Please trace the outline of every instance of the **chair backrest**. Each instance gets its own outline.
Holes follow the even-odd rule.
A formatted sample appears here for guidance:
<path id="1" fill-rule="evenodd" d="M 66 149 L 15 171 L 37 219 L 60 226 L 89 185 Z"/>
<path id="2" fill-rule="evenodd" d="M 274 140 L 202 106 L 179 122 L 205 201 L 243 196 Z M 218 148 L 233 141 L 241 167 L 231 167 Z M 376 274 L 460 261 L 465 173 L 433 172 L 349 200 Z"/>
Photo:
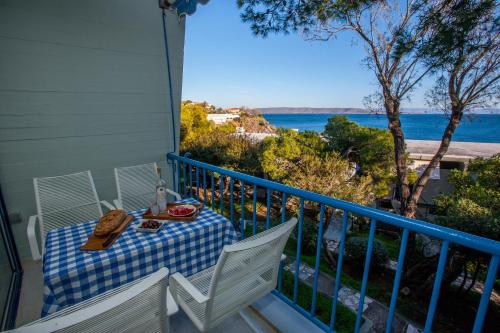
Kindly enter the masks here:
<path id="1" fill-rule="evenodd" d="M 158 178 L 157 167 L 157 163 L 150 163 L 135 166 L 115 168 L 115 176 L 117 188 L 118 198 L 122 205 L 122 208 L 128 211 L 132 211 L 149 207 L 155 198 L 156 185 Z"/>
<path id="2" fill-rule="evenodd" d="M 86 221 L 98 219 L 103 215 L 99 200 L 90 170 L 78 173 L 60 176 L 41 178 L 34 178 L 34 188 L 40 228 L 40 232 L 42 239 L 42 248 L 46 236 L 49 231 L 58 228 Z"/>
<path id="3" fill-rule="evenodd" d="M 206 309 L 206 323 L 211 327 L 215 326 L 228 316 L 272 291 L 276 286 L 282 253 L 289 237 L 297 222 L 297 218 L 293 218 L 287 222 L 279 225 L 232 245 L 225 246 L 219 258 L 211 280 L 208 292 L 209 300 Z"/>
<path id="4" fill-rule="evenodd" d="M 166 289 L 168 269 L 163 268 L 149 276 L 139 279 L 75 305 L 9 332 L 14 333 L 75 332 L 167 332 Z"/>

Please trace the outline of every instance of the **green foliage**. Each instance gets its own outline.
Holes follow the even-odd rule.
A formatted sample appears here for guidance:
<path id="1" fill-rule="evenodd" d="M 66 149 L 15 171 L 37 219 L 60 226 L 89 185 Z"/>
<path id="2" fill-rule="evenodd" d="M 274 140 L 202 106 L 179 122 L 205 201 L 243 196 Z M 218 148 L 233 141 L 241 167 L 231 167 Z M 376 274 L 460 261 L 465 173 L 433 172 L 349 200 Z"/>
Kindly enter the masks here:
<path id="1" fill-rule="evenodd" d="M 315 255 L 316 251 L 317 240 L 318 232 L 318 224 L 314 221 L 306 217 L 303 218 L 302 235 L 301 250 L 303 255 Z M 297 243 L 297 233 L 291 233 L 291 238 Z"/>
<path id="2" fill-rule="evenodd" d="M 347 0 L 327 1 L 317 1 L 289 0 L 285 1 L 279 0 L 237 0 L 237 4 L 242 10 L 241 16 L 243 21 L 250 23 L 252 31 L 257 35 L 265 37 L 270 33 L 275 33 L 282 32 L 286 34 L 301 29 L 306 32 L 318 25 L 327 23 L 330 19 L 341 23 L 346 21 L 347 16 L 368 8 L 377 3 L 383 3 L 379 0 L 365 0 L 351 1 Z"/>
<path id="3" fill-rule="evenodd" d="M 261 160 L 261 144 L 254 142 L 243 137 L 234 135 L 234 129 L 232 132 L 223 126 L 220 126 L 208 133 L 205 133 L 189 141 L 183 148 L 185 152 L 190 152 L 193 159 L 216 165 L 248 174 L 260 176 L 262 172 L 260 160 Z"/>
<path id="4" fill-rule="evenodd" d="M 372 187 L 372 181 L 370 177 L 363 177 L 353 176 L 352 167 L 348 161 L 335 152 L 328 152 L 325 141 L 315 132 L 298 133 L 291 130 L 279 130 L 277 137 L 269 137 L 264 142 L 262 161 L 263 170 L 273 179 L 291 186 L 327 195 L 333 197 L 363 204 L 371 202 L 374 198 L 374 191 Z"/>
<path id="5" fill-rule="evenodd" d="M 450 195 L 442 195 L 435 199 L 435 202 L 439 216 L 436 220 L 437 223 L 467 232 L 496 240 L 500 240 L 500 154 L 487 159 L 478 159 L 471 161 L 467 171 L 453 170 L 451 175 L 449 181 L 455 188 L 454 192 Z"/>
<path id="6" fill-rule="evenodd" d="M 350 121 L 344 116 L 336 116 L 329 119 L 323 134 L 328 141 L 329 147 L 340 154 L 347 155 L 361 167 L 362 174 L 371 176 L 375 184 L 375 191 L 378 196 L 386 195 L 389 191 L 389 185 L 394 179 L 394 145 L 392 137 L 389 131 L 362 126 Z"/>
<path id="7" fill-rule="evenodd" d="M 305 155 L 299 160 L 294 163 L 290 163 L 287 168 L 292 176 L 284 182 L 291 186 L 323 194 L 332 197 L 366 205 L 372 202 L 375 196 L 371 177 L 360 177 L 352 175 L 351 166 L 348 161 L 342 158 L 337 153 L 330 153 L 323 157 L 312 155 Z"/>
<path id="8" fill-rule="evenodd" d="M 346 248 L 346 252 L 352 262 L 357 263 L 364 263 L 366 255 L 367 249 L 367 238 L 363 237 L 350 237 L 346 242 L 345 246 Z M 382 268 L 389 258 L 388 252 L 384 245 L 378 240 L 374 240 L 373 246 L 373 250 L 371 260 L 371 268 L 378 269 Z"/>
<path id="9" fill-rule="evenodd" d="M 210 133 L 214 128 L 214 124 L 207 120 L 207 113 L 206 109 L 203 105 L 199 104 L 189 104 L 185 102 L 182 106 L 181 111 L 181 123 L 180 127 L 181 143 L 181 150 L 185 150 L 185 146 L 189 144 L 193 140 L 194 140 L 201 135 Z"/>
<path id="10" fill-rule="evenodd" d="M 495 105 L 498 101 L 500 89 L 498 78 L 500 63 L 500 19 L 498 9 L 498 2 L 493 0 L 449 0 L 430 8 L 422 17 L 422 25 L 427 29 L 433 31 L 419 48 L 420 57 L 431 66 L 437 78 L 434 88 L 427 93 L 428 103 L 434 107 L 439 107 L 448 112 L 460 114 L 469 109 L 491 105 Z"/>
<path id="11" fill-rule="evenodd" d="M 292 175 L 290 169 L 294 163 L 298 162 L 305 155 L 323 155 L 326 145 L 318 134 L 314 132 L 307 132 L 301 133 L 288 129 L 278 129 L 277 137 L 269 137 L 264 140 L 262 162 L 264 171 L 274 180 L 282 182 L 288 180 Z"/>
<path id="12" fill-rule="evenodd" d="M 206 119 L 207 112 L 203 104 L 194 104 L 184 103 L 181 116 L 181 153 L 190 152 L 193 159 L 258 176 L 266 173 L 270 179 L 295 187 L 362 204 L 370 204 L 377 195 L 385 194 L 392 170 L 392 158 L 391 147 L 392 141 L 386 131 L 367 128 L 348 121 L 345 117 L 335 117 L 329 120 L 325 133 L 326 140 L 317 133 L 308 131 L 300 133 L 292 130 L 282 129 L 277 130 L 277 136 L 267 138 L 261 143 L 249 140 L 243 136 L 235 135 L 235 124 L 229 123 L 217 126 Z M 348 148 L 356 150 L 356 162 L 362 166 L 362 173 L 356 175 L 352 161 L 341 155 Z M 247 114 L 243 118 L 252 118 L 254 122 L 262 121 L 260 117 Z M 296 199 L 292 198 L 289 200 L 297 206 Z"/>
<path id="13" fill-rule="evenodd" d="M 497 7 L 496 1 L 492 0 L 451 0 L 437 6 L 431 7 L 422 17 L 422 25 L 428 29 L 432 29 L 434 33 L 421 46 L 419 51 L 426 59 L 435 65 L 442 66 L 452 65 L 466 61 L 467 57 L 474 55 L 479 52 L 490 51 L 494 51 L 498 52 L 498 42 L 498 31 L 499 27 Z"/>
<path id="14" fill-rule="evenodd" d="M 400 247 L 400 240 L 385 235 L 381 233 L 376 233 L 375 235 L 375 239 L 381 243 L 383 244 L 387 251 L 390 259 L 397 261 L 399 255 Z M 350 237 L 359 237 L 368 238 L 369 234 L 369 231 L 363 231 L 359 232 L 353 232 Z"/>
<path id="15" fill-rule="evenodd" d="M 299 31 L 308 38 L 323 41 L 332 40 L 338 35 L 346 32 L 353 33 L 364 46 L 366 53 L 365 63 L 374 73 L 379 86 L 377 107 L 385 110 L 392 136 L 398 144 L 390 149 L 396 153 L 399 171 L 396 175 L 386 164 L 393 155 L 385 155 L 384 139 L 373 143 L 372 155 L 360 152 L 359 157 L 363 172 L 372 176 L 377 186 L 377 195 L 387 194 L 387 186 L 393 175 L 398 177 L 396 183 L 402 196 L 401 215 L 414 216 L 417 203 L 422 192 L 418 190 L 427 184 L 427 177 L 417 180 L 415 174 L 408 175 L 404 143 L 404 135 L 400 120 L 400 106 L 419 85 L 422 79 L 429 75 L 448 77 L 449 80 L 438 80 L 438 84 L 430 96 L 430 105 L 455 112 L 453 120 L 442 135 L 443 143 L 450 139 L 465 110 L 499 100 L 498 69 L 500 65 L 499 19 L 497 0 L 461 0 L 439 1 L 418 0 L 409 2 L 370 0 L 355 1 L 349 0 L 324 1 L 320 0 L 238 0 L 243 22 L 248 22 L 254 34 L 265 37 L 270 33 L 290 33 Z M 330 133 L 338 142 L 338 151 L 344 152 L 346 143 L 340 134 Z M 417 187 L 408 186 L 408 181 L 419 183 Z M 440 160 L 443 153 L 435 156 Z"/>
<path id="16" fill-rule="evenodd" d="M 190 152 L 193 158 L 208 163 L 250 174 L 260 176 L 265 173 L 273 180 L 295 187 L 362 204 L 370 204 L 380 190 L 378 189 L 380 181 L 374 183 L 372 175 L 382 179 L 383 159 L 375 156 L 386 148 L 384 131 L 374 130 L 355 125 L 342 118 L 332 118 L 326 132 L 330 134 L 329 143 L 317 133 L 308 131 L 301 133 L 292 130 L 278 129 L 276 137 L 268 137 L 261 143 L 255 142 L 242 136 L 235 135 L 235 125 L 231 123 L 217 126 L 206 120 L 207 112 L 202 104 L 183 104 L 181 120 L 181 153 Z M 341 145 L 348 146 L 352 143 L 358 146 L 364 167 L 362 175 L 355 175 L 353 163 L 341 155 Z M 352 137 L 354 142 L 346 141 L 342 135 L 333 140 L 333 135 L 338 130 L 347 136 Z M 260 122 L 259 117 L 244 115 Z M 295 198 L 290 198 L 291 202 L 298 206 Z M 336 151 L 332 151 L 331 144 L 335 144 Z M 364 144 L 371 141 L 370 149 Z"/>
<path id="17" fill-rule="evenodd" d="M 181 116 L 181 155 L 189 151 L 193 159 L 250 174 L 260 176 L 262 172 L 260 161 L 262 148 L 260 143 L 253 142 L 243 137 L 235 135 L 235 124 L 229 123 L 215 126 L 213 122 L 207 120 L 207 112 L 204 104 L 192 104 L 184 103 L 182 107 Z"/>
<path id="18" fill-rule="evenodd" d="M 471 162 L 468 167 L 468 171 L 473 182 L 471 182 L 465 178 L 467 177 L 461 177 L 457 172 L 456 183 L 464 183 L 468 185 L 472 185 L 475 184 L 487 190 L 487 191 L 496 189 L 500 191 L 500 154 L 496 154 L 490 158 L 484 159 L 478 158 Z M 496 202 L 495 208 L 498 210 L 500 207 L 498 206 L 499 202 Z M 487 199 L 483 197 L 482 200 Z M 489 201 L 486 203 L 490 203 Z"/>
<path id="19" fill-rule="evenodd" d="M 233 123 L 226 123 L 224 124 L 218 125 L 216 128 L 217 132 L 227 134 L 231 134 L 235 133 L 236 127 Z"/>

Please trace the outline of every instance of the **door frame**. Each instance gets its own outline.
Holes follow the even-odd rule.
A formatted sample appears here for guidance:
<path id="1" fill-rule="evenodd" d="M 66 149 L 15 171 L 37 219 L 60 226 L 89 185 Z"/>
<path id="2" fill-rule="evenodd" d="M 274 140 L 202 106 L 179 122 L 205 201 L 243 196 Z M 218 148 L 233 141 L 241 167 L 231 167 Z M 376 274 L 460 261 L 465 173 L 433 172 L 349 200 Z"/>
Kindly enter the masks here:
<path id="1" fill-rule="evenodd" d="M 21 288 L 22 278 L 23 272 L 18 252 L 15 243 L 2 191 L 0 183 L 0 237 L 2 238 L 5 245 L 5 250 L 8 258 L 12 273 L 11 279 L 3 313 L 0 313 L 1 318 L 0 325 L 0 330 L 6 330 L 15 328 L 18 307 Z"/>

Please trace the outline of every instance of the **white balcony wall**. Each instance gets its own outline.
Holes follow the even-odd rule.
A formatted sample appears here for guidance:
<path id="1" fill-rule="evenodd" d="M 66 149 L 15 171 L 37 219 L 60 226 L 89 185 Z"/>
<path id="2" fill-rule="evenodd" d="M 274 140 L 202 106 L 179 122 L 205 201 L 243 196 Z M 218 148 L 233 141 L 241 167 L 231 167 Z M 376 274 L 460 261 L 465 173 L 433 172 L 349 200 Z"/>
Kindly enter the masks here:
<path id="1" fill-rule="evenodd" d="M 157 0 L 59 0 L 42 1 L 34 0 L 0 0 L 0 181 L 9 213 L 13 217 L 12 222 L 15 238 L 21 257 L 30 256 L 25 230 L 29 216 L 36 213 L 32 178 L 37 177 L 53 176 L 91 169 L 101 199 L 111 200 L 116 197 L 113 168 L 156 161 L 163 162 L 164 178 L 172 183 L 172 173 L 165 164 L 165 154 L 173 150 L 173 127 L 179 143 L 179 113 L 181 95 L 184 37 L 184 20 L 180 20 L 174 12 L 167 12 L 167 26 L 170 58 L 173 78 L 172 82 L 175 125 L 172 126 L 169 89 L 162 23 L 162 13 Z"/>

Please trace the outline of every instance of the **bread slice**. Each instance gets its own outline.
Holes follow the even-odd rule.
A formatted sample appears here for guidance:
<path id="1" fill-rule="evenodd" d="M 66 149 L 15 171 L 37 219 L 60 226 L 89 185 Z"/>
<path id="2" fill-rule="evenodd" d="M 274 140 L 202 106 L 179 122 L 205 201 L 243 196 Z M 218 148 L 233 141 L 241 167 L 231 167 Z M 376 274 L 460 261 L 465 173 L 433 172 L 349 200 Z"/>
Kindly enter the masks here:
<path id="1" fill-rule="evenodd" d="M 94 235 L 98 237 L 104 237 L 108 235 L 121 225 L 126 216 L 127 215 L 125 211 L 120 209 L 121 210 L 112 210 L 107 213 L 101 217 L 99 221 L 94 230 Z"/>

